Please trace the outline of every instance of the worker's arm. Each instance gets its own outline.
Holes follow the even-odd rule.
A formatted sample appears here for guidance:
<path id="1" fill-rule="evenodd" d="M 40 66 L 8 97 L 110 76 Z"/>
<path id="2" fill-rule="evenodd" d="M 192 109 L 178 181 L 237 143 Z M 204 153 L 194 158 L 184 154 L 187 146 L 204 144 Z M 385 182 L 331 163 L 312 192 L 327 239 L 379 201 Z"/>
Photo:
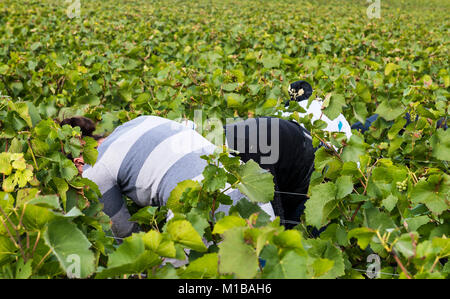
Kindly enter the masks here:
<path id="1" fill-rule="evenodd" d="M 122 193 L 117 183 L 116 179 L 112 177 L 106 166 L 102 162 L 97 162 L 94 166 L 87 169 L 83 172 L 83 177 L 90 179 L 97 184 L 101 192 L 103 198 L 100 198 L 100 202 L 104 205 L 103 211 L 111 218 L 112 224 L 112 230 L 115 237 L 123 238 L 130 235 L 136 228 L 136 223 L 130 222 L 129 219 L 131 217 L 126 205 L 126 203 L 122 196 Z"/>

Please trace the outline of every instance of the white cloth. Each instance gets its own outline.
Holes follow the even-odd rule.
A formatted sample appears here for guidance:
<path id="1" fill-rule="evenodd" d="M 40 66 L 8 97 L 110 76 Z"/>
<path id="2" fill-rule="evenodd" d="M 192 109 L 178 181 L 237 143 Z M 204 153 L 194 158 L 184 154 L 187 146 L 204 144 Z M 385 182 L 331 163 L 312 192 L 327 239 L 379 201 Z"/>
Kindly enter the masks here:
<path id="1" fill-rule="evenodd" d="M 194 130 L 196 130 L 197 126 L 196 125 L 193 121 L 187 119 L 183 119 L 178 122 L 187 128 Z"/>
<path id="2" fill-rule="evenodd" d="M 328 126 L 323 131 L 334 132 L 344 132 L 349 140 L 352 135 L 351 127 L 345 117 L 341 113 L 336 119 L 330 120 L 326 115 L 322 113 L 322 109 L 323 101 L 319 98 L 312 101 L 308 108 L 308 101 L 302 101 L 298 104 L 307 111 L 303 113 L 298 112 L 300 117 L 304 117 L 310 114 L 314 115 L 311 120 L 312 124 L 315 120 L 319 119 L 327 123 Z M 293 112 L 284 112 L 281 114 L 285 117 L 289 117 Z"/>

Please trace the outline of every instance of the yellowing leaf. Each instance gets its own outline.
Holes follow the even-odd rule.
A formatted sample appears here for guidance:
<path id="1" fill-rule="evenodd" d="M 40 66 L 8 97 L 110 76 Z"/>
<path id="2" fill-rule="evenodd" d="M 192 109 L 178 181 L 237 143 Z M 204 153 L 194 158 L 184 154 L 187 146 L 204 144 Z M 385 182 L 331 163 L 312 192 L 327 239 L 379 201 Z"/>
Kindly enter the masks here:
<path id="1" fill-rule="evenodd" d="M 399 66 L 393 63 L 388 63 L 385 68 L 385 71 L 384 72 L 386 76 L 390 75 L 391 72 L 399 68 Z"/>

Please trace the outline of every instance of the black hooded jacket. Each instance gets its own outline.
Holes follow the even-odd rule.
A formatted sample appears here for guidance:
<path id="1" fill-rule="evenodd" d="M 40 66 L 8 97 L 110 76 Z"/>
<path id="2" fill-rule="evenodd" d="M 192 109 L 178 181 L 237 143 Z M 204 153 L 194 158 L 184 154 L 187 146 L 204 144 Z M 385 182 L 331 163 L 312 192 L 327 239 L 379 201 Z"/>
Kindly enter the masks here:
<path id="1" fill-rule="evenodd" d="M 303 212 L 311 174 L 314 169 L 314 154 L 315 150 L 312 145 L 312 141 L 308 131 L 295 122 L 276 118 L 263 117 L 259 118 L 249 119 L 225 126 L 225 131 L 228 147 L 239 152 L 240 158 L 245 162 L 252 159 L 274 176 L 275 190 L 275 197 L 272 204 L 276 216 L 280 216 L 282 222 L 287 227 L 293 227 L 299 220 L 300 216 Z M 277 159 L 268 162 L 270 154 Z M 271 151 L 267 152 L 270 147 Z"/>

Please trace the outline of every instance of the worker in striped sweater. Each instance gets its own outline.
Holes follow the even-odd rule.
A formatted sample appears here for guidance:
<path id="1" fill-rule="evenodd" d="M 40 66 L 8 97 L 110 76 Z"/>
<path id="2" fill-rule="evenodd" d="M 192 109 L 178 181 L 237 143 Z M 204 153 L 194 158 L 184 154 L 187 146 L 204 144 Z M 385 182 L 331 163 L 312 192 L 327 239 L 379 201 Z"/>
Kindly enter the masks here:
<path id="1" fill-rule="evenodd" d="M 175 121 L 155 116 L 140 116 L 116 128 L 106 139 L 98 138 L 98 157 L 96 163 L 92 166 L 84 163 L 82 156 L 74 158 L 74 162 L 82 176 L 91 180 L 97 184 L 102 194 L 101 201 L 104 205 L 104 212 L 112 219 L 112 231 L 116 237 L 122 238 L 127 236 L 138 229 L 135 223 L 128 221 L 130 215 L 122 195 L 126 196 L 140 206 L 162 206 L 166 204 L 171 192 L 179 182 L 190 179 L 199 181 L 203 179 L 202 174 L 207 162 L 199 156 L 212 154 L 216 147 L 200 134 Z M 83 136 L 91 136 L 96 127 L 90 119 L 81 116 L 62 120 L 61 125 L 69 124 L 73 127 L 80 126 Z M 236 203 L 245 196 L 236 189 L 231 189 L 225 193 Z M 273 220 L 275 216 L 271 203 L 259 205 Z M 216 210 L 227 213 L 230 206 L 222 205 Z"/>

